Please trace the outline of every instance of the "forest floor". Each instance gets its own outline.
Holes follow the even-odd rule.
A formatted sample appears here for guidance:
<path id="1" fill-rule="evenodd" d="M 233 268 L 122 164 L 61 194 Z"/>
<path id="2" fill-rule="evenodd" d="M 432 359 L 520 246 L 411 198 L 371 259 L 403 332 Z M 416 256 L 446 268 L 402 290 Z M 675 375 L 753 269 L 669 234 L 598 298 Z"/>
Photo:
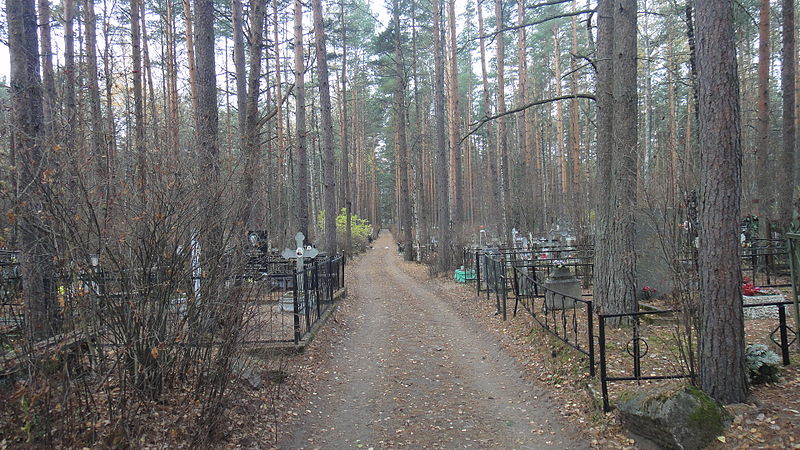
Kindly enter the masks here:
<path id="1" fill-rule="evenodd" d="M 457 447 L 488 448 L 653 448 L 652 444 L 625 432 L 612 413 L 602 413 L 586 386 L 590 382 L 584 358 L 535 326 L 524 314 L 504 322 L 494 314 L 494 303 L 475 297 L 474 286 L 454 283 L 450 278 L 430 278 L 426 266 L 402 261 L 390 234 L 384 231 L 372 249 L 352 262 L 347 269 L 349 294 L 305 353 L 271 360 L 267 372 L 287 375 L 284 382 L 253 391 L 248 398 L 241 398 L 230 417 L 232 426 L 223 440 L 227 446 L 262 448 L 270 442 L 279 448 L 453 448 Z M 781 383 L 754 387 L 750 402 L 732 407 L 734 423 L 712 448 L 800 448 L 800 368 L 795 364 L 784 370 Z"/>

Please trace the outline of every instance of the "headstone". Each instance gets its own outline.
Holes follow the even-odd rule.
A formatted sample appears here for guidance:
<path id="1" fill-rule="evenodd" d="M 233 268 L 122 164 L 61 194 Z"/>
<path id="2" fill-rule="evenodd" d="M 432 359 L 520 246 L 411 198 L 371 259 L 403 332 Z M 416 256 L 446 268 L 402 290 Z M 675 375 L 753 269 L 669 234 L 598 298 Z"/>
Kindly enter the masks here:
<path id="1" fill-rule="evenodd" d="M 281 255 L 283 258 L 296 260 L 296 270 L 300 273 L 304 267 L 304 260 L 316 257 L 319 253 L 317 249 L 309 246 L 305 248 L 303 244 L 305 239 L 303 232 L 299 232 L 295 235 L 296 249 L 285 248 Z"/>
<path id="2" fill-rule="evenodd" d="M 296 247 L 294 250 L 289 248 L 284 249 L 281 255 L 283 258 L 296 260 L 297 283 L 297 291 L 298 299 L 302 298 L 304 294 L 302 289 L 304 284 L 303 281 L 304 263 L 305 259 L 315 258 L 319 253 L 317 249 L 310 246 L 304 247 L 305 236 L 302 232 L 298 232 L 295 237 Z M 281 310 L 288 312 L 294 312 L 294 293 L 289 291 L 288 295 L 281 296 L 280 305 Z M 304 305 L 300 304 L 298 309 L 302 310 Z M 302 303 L 300 300 L 298 303 Z"/>
<path id="3" fill-rule="evenodd" d="M 636 257 L 637 292 L 640 300 L 646 296 L 643 288 L 647 286 L 655 289 L 655 295 L 659 296 L 671 293 L 674 288 L 673 271 L 668 263 L 664 249 L 665 242 L 661 237 L 654 221 L 658 220 L 650 211 L 637 211 L 636 218 L 636 230 L 634 242 Z M 667 212 L 667 217 L 671 216 L 671 212 Z"/>
<path id="4" fill-rule="evenodd" d="M 581 299 L 581 288 L 578 280 L 566 266 L 561 266 L 554 268 L 544 282 L 545 292 L 545 306 L 547 310 L 558 310 L 575 308 L 576 304 L 575 299 Z"/>

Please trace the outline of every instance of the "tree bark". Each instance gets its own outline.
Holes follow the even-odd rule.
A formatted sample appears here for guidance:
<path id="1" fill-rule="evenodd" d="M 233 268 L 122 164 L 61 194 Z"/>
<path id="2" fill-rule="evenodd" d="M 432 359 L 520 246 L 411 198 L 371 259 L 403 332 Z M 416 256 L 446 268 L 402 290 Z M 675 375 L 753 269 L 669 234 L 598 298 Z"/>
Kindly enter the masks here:
<path id="1" fill-rule="evenodd" d="M 581 142 L 579 118 L 579 106 L 577 97 L 573 97 L 570 101 L 569 130 L 569 136 L 568 145 L 570 157 L 570 181 L 569 188 L 573 204 L 572 213 L 572 225 L 580 238 L 585 237 L 585 208 L 583 200 L 581 173 Z M 573 95 L 578 94 L 578 72 L 576 55 L 578 55 L 577 26 L 577 19 L 574 15 L 571 20 L 572 31 L 571 36 L 572 56 L 570 60 L 570 90 Z M 572 0 L 572 12 L 577 10 L 576 0 Z"/>
<path id="2" fill-rule="evenodd" d="M 555 102 L 556 114 L 555 124 L 556 142 L 556 154 L 558 155 L 560 188 L 559 192 L 565 199 L 568 195 L 568 168 L 566 152 L 564 141 L 564 116 L 562 102 Z M 553 80 L 555 88 L 555 97 L 562 97 L 562 80 L 560 58 L 560 49 L 558 31 L 558 27 L 553 27 L 553 48 L 554 76 Z M 560 211 L 559 214 L 565 214 L 567 211 Z"/>
<path id="3" fill-rule="evenodd" d="M 48 190 L 48 178 L 50 170 L 47 164 L 48 159 L 42 141 L 43 131 L 42 87 L 39 77 L 39 58 L 37 32 L 37 18 L 33 0 L 7 0 L 6 13 L 10 62 L 10 89 L 12 108 L 11 121 L 12 151 L 17 161 L 17 178 L 20 186 L 26 186 L 20 192 L 17 205 L 19 232 L 19 243 L 22 250 L 21 271 L 23 282 L 23 297 L 26 303 L 26 322 L 30 339 L 39 339 L 51 335 L 59 330 L 58 307 L 55 300 L 55 273 L 53 261 L 54 254 L 50 240 L 45 231 L 40 195 Z"/>
<path id="4" fill-rule="evenodd" d="M 322 181 L 324 186 L 325 231 L 325 248 L 329 256 L 333 256 L 337 251 L 336 220 L 338 213 L 336 209 L 335 162 L 333 139 L 332 111 L 329 84 L 329 75 L 325 37 L 325 31 L 323 25 L 323 13 L 321 0 L 312 0 L 312 5 L 319 86 L 320 98 L 321 130 L 323 165 Z"/>
<path id="5" fill-rule="evenodd" d="M 311 239 L 309 232 L 309 213 L 308 168 L 305 93 L 305 67 L 303 51 L 303 5 L 301 0 L 295 0 L 294 7 L 294 60 L 295 94 L 296 100 L 295 125 L 297 137 L 297 206 L 297 217 L 299 230 L 306 236 L 308 243 Z"/>
<path id="6" fill-rule="evenodd" d="M 244 121 L 240 126 L 244 129 L 240 131 L 243 138 L 243 151 L 245 159 L 243 170 L 243 185 L 242 189 L 243 209 L 240 222 L 249 230 L 256 229 L 261 222 L 252 216 L 257 195 L 254 189 L 256 176 L 261 166 L 260 153 L 260 135 L 261 131 L 258 102 L 260 91 L 261 68 L 265 5 L 265 0 L 254 0 L 251 4 L 250 18 L 249 63 L 250 68 L 247 77 L 247 84 L 244 108 L 245 108 Z M 240 0 L 234 0 L 236 4 Z M 239 83 L 237 77 L 237 89 Z M 239 114 L 240 119 L 243 114 Z"/>
<path id="7" fill-rule="evenodd" d="M 451 216 L 456 228 L 456 236 L 460 236 L 463 219 L 463 188 L 461 154 L 459 132 L 460 121 L 459 100 L 459 89 L 457 65 L 457 48 L 455 0 L 447 0 L 447 15 L 449 43 L 448 48 L 448 106 L 449 118 L 448 125 L 450 152 L 449 176 L 450 186 L 449 195 L 451 199 Z"/>
<path id="8" fill-rule="evenodd" d="M 351 177 L 350 158 L 350 138 L 348 130 L 352 124 L 348 121 L 347 80 L 347 66 L 348 58 L 347 51 L 348 47 L 347 42 L 347 29 L 345 11 L 345 1 L 341 0 L 340 5 L 340 18 L 342 26 L 342 59 L 341 78 L 342 90 L 341 103 L 342 145 L 341 180 L 343 193 L 342 198 L 346 214 L 345 241 L 343 252 L 348 258 L 352 253 L 352 213 L 351 190 L 350 175 Z"/>
<path id="9" fill-rule="evenodd" d="M 84 0 L 83 5 L 86 34 L 86 44 L 87 84 L 90 115 L 90 153 L 98 181 L 104 180 L 108 184 L 108 176 L 110 172 L 108 156 L 103 144 L 103 127 L 102 123 L 100 93 L 98 84 L 99 76 L 97 61 L 96 18 L 93 0 Z"/>
<path id="10" fill-rule="evenodd" d="M 495 15 L 497 35 L 496 42 L 497 86 L 497 112 L 498 116 L 497 125 L 498 150 L 500 161 L 500 174 L 502 190 L 500 201 L 502 213 L 502 226 L 504 238 L 511 244 L 511 227 L 517 223 L 512 216 L 510 208 L 510 180 L 508 150 L 506 128 L 506 121 L 503 115 L 506 111 L 505 84 L 505 45 L 503 33 L 504 21 L 502 6 L 502 0 L 495 0 Z"/>
<path id="11" fill-rule="evenodd" d="M 597 143 L 598 191 L 596 236 L 601 237 L 596 243 L 595 268 L 595 297 L 599 312 L 609 314 L 633 312 L 637 310 L 636 295 L 636 259 L 634 249 L 634 209 L 636 200 L 637 158 L 636 29 L 636 0 L 603 0 L 598 3 L 597 73 Z"/>
<path id="12" fill-rule="evenodd" d="M 131 35 L 133 91 L 134 107 L 134 136 L 135 148 L 134 152 L 137 159 L 136 180 L 137 192 L 139 196 L 139 202 L 142 207 L 146 204 L 145 190 L 147 183 L 147 163 L 145 139 L 144 109 L 141 40 L 139 0 L 130 0 Z"/>
<path id="13" fill-rule="evenodd" d="M 412 238 L 411 205 L 409 191 L 407 134 L 406 119 L 407 115 L 406 98 L 406 70 L 402 44 L 399 0 L 393 0 L 392 7 L 392 13 L 394 28 L 394 39 L 395 78 L 396 86 L 394 94 L 395 99 L 395 121 L 397 129 L 397 154 L 399 202 L 399 226 L 401 233 L 401 240 L 404 244 L 404 257 L 406 261 L 411 261 L 414 255 Z"/>
<path id="14" fill-rule="evenodd" d="M 598 4 L 596 63 L 597 71 L 596 85 L 597 113 L 596 147 L 597 161 L 595 213 L 596 213 L 595 236 L 604 237 L 596 240 L 595 252 L 594 297 L 599 311 L 603 312 L 603 305 L 608 304 L 613 281 L 610 270 L 613 255 L 612 248 L 605 237 L 610 236 L 611 230 L 612 210 L 608 207 L 613 204 L 614 197 L 612 172 L 613 136 L 614 123 L 613 118 L 613 69 L 612 60 L 615 29 L 614 25 L 613 0 L 600 0 Z"/>
<path id="15" fill-rule="evenodd" d="M 245 47 L 243 26 L 243 9 L 241 0 L 231 0 L 232 22 L 233 46 L 234 67 L 236 82 L 237 113 L 240 141 L 240 145 L 245 149 L 247 132 L 245 129 L 247 118 L 247 78 L 245 64 Z"/>
<path id="16" fill-rule="evenodd" d="M 434 64 L 434 136 L 436 145 L 435 154 L 435 173 L 437 220 L 437 234 L 438 238 L 437 251 L 438 256 L 437 263 L 439 272 L 449 270 L 451 256 L 450 241 L 450 227 L 447 156 L 446 131 L 444 121 L 445 102 L 444 85 L 444 53 L 441 28 L 442 22 L 442 10 L 440 0 L 432 0 L 432 21 Z"/>
<path id="17" fill-rule="evenodd" d="M 39 16 L 39 29 L 41 37 L 42 78 L 43 90 L 43 119 L 44 135 L 47 142 L 52 141 L 55 126 L 55 122 L 54 124 L 56 108 L 55 104 L 56 98 L 55 76 L 52 59 L 53 55 L 50 23 L 51 19 L 51 9 L 49 0 L 38 0 Z"/>
<path id="18" fill-rule="evenodd" d="M 781 197 L 781 210 L 779 214 L 780 223 L 784 231 L 788 231 L 792 218 L 794 201 L 793 196 L 794 188 L 799 182 L 794 173 L 795 159 L 795 142 L 796 138 L 795 117 L 795 72 L 796 68 L 795 41 L 795 8 L 793 0 L 783 0 L 782 14 L 783 42 L 781 67 L 783 111 L 783 148 L 781 154 L 781 161 L 782 175 L 779 179 L 785 180 L 780 186 L 779 193 Z M 758 177 L 759 179 L 768 177 Z"/>
<path id="19" fill-rule="evenodd" d="M 487 136 L 485 141 L 486 153 L 486 158 L 488 161 L 489 183 L 491 184 L 491 204 L 495 207 L 501 206 L 501 186 L 500 177 L 497 164 L 499 151 L 496 145 L 492 145 L 493 140 L 490 132 L 487 128 Z M 478 23 L 480 40 L 480 44 L 482 87 L 483 99 L 482 97 L 483 113 L 484 117 L 488 117 L 491 111 L 491 107 L 488 78 L 486 50 L 483 15 L 481 0 L 476 0 L 476 6 L 478 14 Z M 493 222 L 495 235 L 500 237 L 503 232 L 503 224 L 494 219 Z"/>
<path id="20" fill-rule="evenodd" d="M 179 97 L 177 83 L 177 66 L 176 43 L 174 16 L 175 15 L 173 2 L 167 2 L 166 9 L 166 16 L 164 25 L 166 42 L 165 44 L 166 56 L 164 77 L 166 78 L 167 88 L 167 112 L 166 116 L 167 128 L 167 144 L 177 166 L 177 164 L 180 152 L 179 147 Z"/>
<path id="21" fill-rule="evenodd" d="M 64 88 L 65 117 L 66 121 L 64 125 L 64 146 L 67 150 L 67 154 L 76 157 L 75 151 L 78 113 L 77 112 L 77 102 L 75 88 L 77 83 L 76 79 L 75 56 L 74 43 L 75 39 L 74 26 L 74 19 L 76 11 L 75 0 L 64 0 L 64 73 L 65 77 Z"/>
<path id="22" fill-rule="evenodd" d="M 193 110 L 197 112 L 198 106 L 197 102 L 198 97 L 197 88 L 197 71 L 195 54 L 194 35 L 194 20 L 190 0 L 182 0 L 184 15 L 184 20 L 186 44 L 188 64 L 190 93 L 192 102 Z"/>
<path id="23" fill-rule="evenodd" d="M 700 179 L 701 193 L 699 219 L 699 264 L 701 315 L 700 342 L 700 386 L 706 393 L 723 403 L 736 403 L 745 401 L 748 391 L 744 355 L 744 332 L 742 308 L 740 259 L 738 255 L 741 184 L 741 148 L 740 135 L 739 84 L 735 51 L 732 2 L 728 0 L 705 0 L 696 3 L 698 88 L 699 106 Z"/>
<path id="24" fill-rule="evenodd" d="M 756 155 L 756 166 L 764 168 L 769 167 L 769 138 L 770 134 L 769 125 L 769 80 L 770 58 L 770 0 L 761 0 L 759 19 L 758 67 L 757 132 L 757 138 L 755 151 Z M 769 177 L 755 177 L 756 189 L 754 203 L 755 215 L 766 218 L 773 216 L 771 210 L 773 202 L 769 186 L 770 182 Z M 761 231 L 766 231 L 766 219 L 764 224 Z"/>
<path id="25" fill-rule="evenodd" d="M 106 138 L 105 146 L 107 156 L 111 170 L 110 177 L 114 177 L 116 170 L 116 133 L 113 109 L 113 97 L 114 77 L 112 76 L 113 70 L 113 61 L 111 55 L 111 27 L 108 10 L 108 2 L 104 0 L 103 19 L 103 31 L 104 41 L 103 62 L 105 77 L 105 97 L 106 111 L 105 126 L 104 130 Z M 113 190 L 115 187 L 113 183 L 109 183 L 109 187 Z"/>
<path id="26" fill-rule="evenodd" d="M 197 109 L 195 113 L 196 150 L 200 164 L 200 182 L 203 205 L 203 221 L 201 231 L 203 246 L 203 267 L 207 268 L 217 263 L 222 247 L 222 231 L 218 225 L 220 217 L 218 194 L 220 169 L 219 164 L 219 150 L 218 135 L 219 123 L 216 79 L 213 0 L 194 0 L 195 24 L 195 34 L 194 38 L 196 62 Z"/>
<path id="27" fill-rule="evenodd" d="M 638 142 L 637 47 L 637 0 L 618 0 L 615 6 L 614 33 L 614 53 L 612 62 L 614 70 L 614 90 L 613 137 L 612 178 L 615 185 L 615 204 L 611 205 L 614 216 L 612 222 L 614 229 L 611 239 L 614 247 L 613 253 L 615 260 L 611 267 L 614 279 L 614 290 L 608 298 L 607 308 L 619 312 L 630 312 L 638 309 L 636 294 L 636 256 L 634 247 L 635 231 L 635 211 L 637 196 Z"/>
<path id="28" fill-rule="evenodd" d="M 529 104 L 530 96 L 528 88 L 527 39 L 526 27 L 521 26 L 525 21 L 525 0 L 517 0 L 517 7 L 518 22 L 517 39 L 518 81 L 518 106 Z M 530 173 L 533 159 L 533 135 L 531 127 L 532 120 L 532 111 L 526 109 L 517 115 L 517 128 L 522 179 L 527 180 Z M 535 183 L 524 182 L 521 188 L 523 195 L 530 201 L 529 205 L 536 209 L 540 206 L 534 192 L 538 190 Z M 533 230 L 536 222 L 535 216 L 523 213 L 521 226 L 526 230 Z M 518 208 L 527 209 L 525 205 L 519 204 Z"/>

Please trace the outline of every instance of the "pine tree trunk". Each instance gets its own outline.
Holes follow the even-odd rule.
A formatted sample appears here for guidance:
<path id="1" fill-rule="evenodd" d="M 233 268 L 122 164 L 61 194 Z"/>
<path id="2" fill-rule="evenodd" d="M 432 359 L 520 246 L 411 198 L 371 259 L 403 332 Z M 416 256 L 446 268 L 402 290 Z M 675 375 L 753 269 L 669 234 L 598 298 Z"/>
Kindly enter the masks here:
<path id="1" fill-rule="evenodd" d="M 757 124 L 756 165 L 763 168 L 769 167 L 770 138 L 769 119 L 769 80 L 770 58 L 770 0 L 761 0 L 759 17 L 758 74 Z M 755 177 L 756 187 L 755 214 L 765 219 L 774 217 L 772 211 L 773 197 L 769 189 L 769 177 Z M 766 231 L 766 225 L 761 229 Z"/>
<path id="2" fill-rule="evenodd" d="M 612 63 L 615 30 L 614 23 L 614 0 L 599 0 L 598 5 L 596 62 L 597 70 L 596 88 L 597 108 L 596 118 L 597 122 L 596 143 L 597 164 L 596 185 L 596 222 L 595 234 L 597 238 L 595 244 L 594 299 L 600 313 L 605 313 L 604 306 L 611 301 L 610 296 L 613 291 L 612 264 L 613 251 L 608 239 L 611 235 L 612 209 L 608 206 L 614 204 L 614 185 L 612 175 L 613 135 L 614 124 L 613 117 L 613 103 L 614 71 Z"/>
<path id="3" fill-rule="evenodd" d="M 297 218 L 299 231 L 303 233 L 309 242 L 313 239 L 309 234 L 309 172 L 308 168 L 305 93 L 305 83 L 304 76 L 305 68 L 303 50 L 303 28 L 302 24 L 303 14 L 303 5 L 301 0 L 295 0 L 294 7 L 294 66 L 296 106 L 295 117 L 295 131 L 297 135 L 296 153 L 297 163 Z"/>
<path id="4" fill-rule="evenodd" d="M 84 0 L 83 4 L 86 33 L 86 45 L 87 85 L 90 115 L 90 153 L 98 180 L 108 182 L 108 176 L 110 172 L 108 156 L 104 147 L 103 141 L 100 93 L 98 84 L 99 76 L 97 62 L 96 23 L 96 17 L 93 1 Z"/>
<path id="5" fill-rule="evenodd" d="M 556 114 L 555 126 L 556 134 L 556 154 L 558 155 L 560 188 L 559 193 L 564 198 L 568 198 L 568 168 L 565 145 L 564 144 L 564 115 L 562 101 L 555 102 Z M 561 65 L 560 62 L 560 49 L 558 31 L 558 27 L 553 27 L 553 37 L 554 51 L 553 55 L 554 67 L 554 74 L 555 96 L 562 97 Z M 565 214 L 567 211 L 559 211 L 560 214 Z"/>
<path id="6" fill-rule="evenodd" d="M 321 0 L 312 0 L 312 5 L 319 86 L 320 98 L 321 130 L 321 139 L 323 163 L 322 181 L 324 186 L 325 232 L 325 248 L 329 256 L 333 256 L 337 251 L 336 220 L 338 213 L 336 209 L 335 160 L 333 140 L 332 112 L 329 83 L 329 75 L 325 37 L 325 31 L 323 27 L 323 13 Z"/>
<path id="7" fill-rule="evenodd" d="M 254 207 L 257 203 L 258 196 L 254 189 L 256 176 L 260 171 L 261 164 L 260 155 L 260 137 L 261 131 L 258 102 L 260 91 L 262 49 L 265 7 L 265 0 L 254 0 L 251 4 L 250 20 L 249 63 L 249 73 L 247 77 L 247 84 L 244 107 L 245 109 L 244 122 L 239 126 L 243 128 L 240 132 L 243 138 L 243 149 L 245 161 L 243 169 L 243 183 L 242 192 L 243 206 L 240 218 L 243 225 L 249 230 L 256 229 L 261 224 L 261 220 L 253 216 Z M 237 90 L 239 85 L 237 67 Z M 240 0 L 234 0 L 238 4 Z M 239 114 L 240 119 L 243 114 Z"/>
<path id="8" fill-rule="evenodd" d="M 793 195 L 795 187 L 799 181 L 794 171 L 795 163 L 795 142 L 796 138 L 795 117 L 795 72 L 796 68 L 795 41 L 795 12 L 794 0 L 783 0 L 782 14 L 783 18 L 783 42 L 781 68 L 783 111 L 783 147 L 780 159 L 782 171 L 780 178 L 785 181 L 780 184 L 779 195 L 781 194 L 779 218 L 784 231 L 788 231 L 792 218 L 794 203 Z"/>
<path id="9" fill-rule="evenodd" d="M 581 176 L 581 143 L 579 117 L 579 106 L 577 98 L 571 98 L 570 103 L 569 128 L 569 138 L 568 145 L 570 157 L 570 183 L 569 187 L 573 204 L 572 211 L 572 225 L 580 237 L 584 237 L 586 233 L 584 220 L 585 214 L 585 207 L 583 202 Z M 573 95 L 578 94 L 578 70 L 575 56 L 570 58 L 570 90 Z M 577 19 L 574 15 L 571 21 L 572 29 L 571 40 L 572 54 L 578 56 L 577 27 Z M 576 9 L 576 0 L 572 1 L 572 6 L 573 13 Z"/>
<path id="10" fill-rule="evenodd" d="M 198 106 L 197 102 L 198 97 L 197 86 L 197 71 L 195 54 L 194 35 L 194 22 L 190 0 L 182 0 L 184 15 L 185 34 L 187 55 L 189 76 L 190 93 L 192 102 L 193 110 L 197 112 Z"/>
<path id="11" fill-rule="evenodd" d="M 107 6 L 107 1 L 104 0 L 103 23 L 104 48 L 103 57 L 103 62 L 105 77 L 105 94 L 106 114 L 104 131 L 106 138 L 106 152 L 109 162 L 110 172 L 110 176 L 114 177 L 116 170 L 116 152 L 117 146 L 115 124 L 113 109 L 113 97 L 114 77 L 112 76 L 113 70 L 113 62 L 111 56 L 111 28 Z M 112 191 L 115 189 L 115 184 L 110 182 L 109 186 Z"/>
<path id="12" fill-rule="evenodd" d="M 55 123 L 54 124 L 56 108 L 55 104 L 56 98 L 55 76 L 52 59 L 53 55 L 50 23 L 51 17 L 50 13 L 51 11 L 49 0 L 38 0 L 39 12 L 39 29 L 41 37 L 42 76 L 43 92 L 43 130 L 46 141 L 52 145 Z"/>
<path id="13" fill-rule="evenodd" d="M 131 26 L 131 41 L 133 72 L 132 70 L 133 84 L 134 116 L 134 130 L 135 154 L 137 159 L 136 180 L 136 188 L 139 198 L 139 202 L 142 207 L 146 204 L 145 189 L 147 184 L 146 167 L 147 162 L 146 153 L 144 115 L 144 104 L 141 44 L 141 33 L 140 29 L 141 23 L 139 12 L 140 12 L 138 0 L 130 0 Z"/>
<path id="14" fill-rule="evenodd" d="M 455 0 L 447 0 L 447 15 L 449 43 L 448 48 L 448 78 L 447 82 L 448 92 L 448 107 L 449 117 L 448 121 L 450 168 L 449 178 L 450 184 L 449 196 L 451 200 L 451 216 L 456 228 L 456 236 L 460 237 L 463 218 L 463 189 L 461 155 L 459 129 L 460 122 L 459 101 L 459 89 L 457 65 L 457 48 Z"/>
<path id="15" fill-rule="evenodd" d="M 500 177 L 497 166 L 498 154 L 499 151 L 497 147 L 492 145 L 493 140 L 490 131 L 490 127 L 487 126 L 486 149 L 486 157 L 488 161 L 489 183 L 491 183 L 491 195 L 490 204 L 496 207 L 501 206 L 501 196 L 500 192 L 501 186 Z M 480 41 L 480 51 L 483 99 L 482 98 L 483 111 L 483 115 L 488 117 L 491 113 L 491 107 L 488 78 L 485 36 L 484 31 L 483 10 L 480 0 L 476 0 L 476 6 L 478 14 L 478 21 Z M 503 232 L 503 224 L 493 219 L 494 230 L 495 236 L 500 237 Z M 495 210 L 494 216 L 497 215 Z"/>
<path id="16" fill-rule="evenodd" d="M 77 157 L 75 145 L 78 118 L 77 107 L 77 102 L 75 88 L 77 83 L 76 78 L 75 56 L 74 43 L 75 39 L 74 26 L 74 19 L 76 11 L 75 0 L 64 0 L 64 74 L 65 78 L 64 85 L 65 120 L 64 129 L 64 146 L 67 150 L 67 154 L 73 157 Z"/>
<path id="17" fill-rule="evenodd" d="M 167 141 L 170 152 L 177 166 L 180 154 L 179 143 L 179 97 L 177 85 L 177 64 L 175 27 L 174 20 L 175 15 L 173 2 L 167 2 L 165 24 L 165 48 L 166 52 L 165 71 L 163 75 L 166 79 L 167 87 Z"/>
<path id="18" fill-rule="evenodd" d="M 510 176 L 506 127 L 506 116 L 505 79 L 505 44 L 502 30 L 504 26 L 504 18 L 502 8 L 502 0 L 495 0 L 495 15 L 497 35 L 496 40 L 497 88 L 497 112 L 499 116 L 497 120 L 497 136 L 500 165 L 501 193 L 500 202 L 502 214 L 502 235 L 511 244 L 511 230 L 512 224 L 516 225 L 516 222 L 512 216 L 510 207 L 511 203 L 510 196 Z"/>
<path id="19" fill-rule="evenodd" d="M 341 126 L 342 158 L 341 165 L 342 201 L 346 216 L 345 237 L 345 242 L 343 252 L 348 258 L 352 253 L 352 213 L 351 190 L 350 175 L 351 177 L 350 156 L 350 138 L 348 130 L 352 124 L 348 121 L 347 80 L 347 26 L 342 26 L 342 57 L 341 80 L 342 87 L 341 92 Z M 340 19 L 342 24 L 345 24 L 345 1 L 340 1 Z"/>
<path id="20" fill-rule="evenodd" d="M 613 248 L 614 261 L 610 268 L 613 279 L 612 290 L 604 307 L 604 312 L 630 312 L 638 309 L 636 294 L 636 256 L 634 247 L 635 229 L 635 211 L 637 195 L 638 145 L 637 47 L 637 0 L 616 0 L 614 24 L 614 53 L 612 59 L 614 74 L 613 102 L 613 133 L 612 180 L 616 185 L 613 190 L 615 195 L 615 203 L 610 205 L 614 214 L 612 221 L 613 232 L 608 238 Z"/>
<path id="21" fill-rule="evenodd" d="M 744 336 L 739 249 L 739 229 L 741 182 L 741 159 L 739 89 L 734 41 L 732 2 L 724 0 L 705 0 L 696 4 L 698 89 L 699 106 L 700 178 L 701 195 L 699 217 L 699 265 L 701 313 L 700 344 L 700 386 L 706 393 L 723 403 L 740 403 L 748 397 L 744 353 Z"/>
<path id="22" fill-rule="evenodd" d="M 222 249 L 222 231 L 217 224 L 221 216 L 217 195 L 220 174 L 218 132 L 219 127 L 214 40 L 214 17 L 213 0 L 194 0 L 195 24 L 195 34 L 194 38 L 196 63 L 197 110 L 195 112 L 196 139 L 195 143 L 200 165 L 200 176 L 201 196 L 203 203 L 203 221 L 201 231 L 203 267 L 207 270 L 218 262 L 218 257 Z"/>
<path id="23" fill-rule="evenodd" d="M 437 235 L 438 239 L 437 250 L 438 257 L 437 262 L 439 272 L 450 269 L 450 227 L 448 181 L 448 154 L 446 142 L 446 133 L 444 115 L 445 108 L 444 79 L 444 53 L 441 28 L 442 22 L 442 10 L 440 0 L 433 0 L 432 4 L 434 68 L 434 140 L 436 145 L 435 154 L 435 185 L 437 216 Z"/>
<path id="24" fill-rule="evenodd" d="M 240 142 L 241 148 L 245 149 L 246 143 L 246 134 L 245 125 L 247 121 L 247 83 L 245 63 L 245 47 L 243 26 L 243 8 L 241 0 L 230 0 L 232 16 L 233 54 L 236 85 L 237 113 Z M 254 36 L 254 30 L 251 30 L 251 40 Z"/>
<path id="25" fill-rule="evenodd" d="M 409 191 L 407 135 L 406 119 L 407 115 L 406 98 L 406 71 L 402 43 L 399 1 L 393 0 L 392 9 L 394 28 L 394 46 L 395 52 L 394 57 L 396 65 L 396 86 L 394 94 L 395 99 L 395 122 L 397 129 L 397 147 L 398 151 L 397 158 L 398 165 L 397 178 L 399 201 L 399 226 L 401 234 L 400 239 L 404 244 L 404 257 L 406 261 L 411 261 L 413 257 L 412 227 L 411 218 L 411 205 Z"/>
<path id="26" fill-rule="evenodd" d="M 32 340 L 37 340 L 51 335 L 59 331 L 58 310 L 55 297 L 55 270 L 53 262 L 54 253 L 42 215 L 41 195 L 46 193 L 47 188 L 48 159 L 42 142 L 43 132 L 42 86 L 39 77 L 39 57 L 37 33 L 37 18 L 33 0 L 6 0 L 6 14 L 10 62 L 10 90 L 12 110 L 10 117 L 12 152 L 17 160 L 16 173 L 19 186 L 26 186 L 19 193 L 17 208 L 19 243 L 22 253 L 20 262 L 26 311 L 27 332 Z"/>
<path id="27" fill-rule="evenodd" d="M 520 28 L 517 31 L 518 86 L 517 92 L 518 96 L 517 103 L 521 106 L 527 104 L 530 100 L 528 89 L 527 38 L 526 28 L 524 26 L 526 18 L 525 11 L 525 0 L 517 0 L 517 24 Z M 520 157 L 520 170 L 523 180 L 527 180 L 531 167 L 533 149 L 531 127 L 531 112 L 529 108 L 517 114 L 518 145 Z M 521 188 L 524 199 L 518 199 L 528 203 L 536 209 L 538 205 L 532 195 L 536 188 L 534 183 L 523 182 Z M 522 228 L 529 231 L 533 229 L 534 222 L 526 211 L 525 205 L 519 204 L 521 224 Z"/>

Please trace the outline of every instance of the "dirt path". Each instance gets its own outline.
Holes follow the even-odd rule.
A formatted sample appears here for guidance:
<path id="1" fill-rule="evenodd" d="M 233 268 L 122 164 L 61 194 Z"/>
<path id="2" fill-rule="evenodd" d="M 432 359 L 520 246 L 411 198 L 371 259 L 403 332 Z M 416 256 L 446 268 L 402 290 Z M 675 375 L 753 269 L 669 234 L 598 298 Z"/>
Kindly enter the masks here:
<path id="1" fill-rule="evenodd" d="M 403 271 L 391 235 L 384 231 L 372 250 L 359 261 L 348 283 L 351 305 L 347 311 L 350 330 L 336 346 L 309 401 L 302 419 L 291 427 L 295 433 L 280 444 L 280 448 L 388 448 L 404 446 L 419 448 L 582 448 L 589 447 L 558 414 L 558 410 L 538 387 L 524 380 L 521 371 L 493 338 L 470 320 L 459 315 L 447 303 Z"/>

